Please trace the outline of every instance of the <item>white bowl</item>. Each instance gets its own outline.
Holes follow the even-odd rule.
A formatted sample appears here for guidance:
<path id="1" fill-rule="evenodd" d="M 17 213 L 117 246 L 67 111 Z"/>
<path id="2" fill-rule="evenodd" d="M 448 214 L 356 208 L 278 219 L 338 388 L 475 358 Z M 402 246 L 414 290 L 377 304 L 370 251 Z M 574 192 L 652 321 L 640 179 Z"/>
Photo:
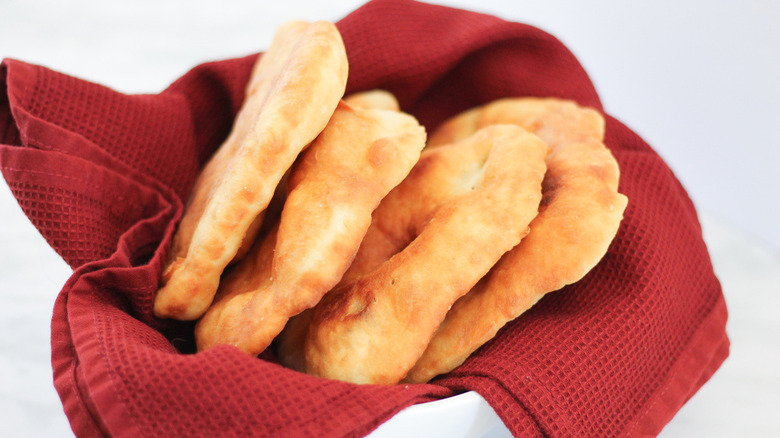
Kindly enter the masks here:
<path id="1" fill-rule="evenodd" d="M 421 437 L 476 438 L 486 438 L 511 437 L 512 435 L 488 403 L 476 392 L 470 391 L 455 396 L 431 402 L 414 405 L 406 408 L 381 425 L 368 436 L 372 438 L 394 438 L 398 437 L 409 438 Z"/>

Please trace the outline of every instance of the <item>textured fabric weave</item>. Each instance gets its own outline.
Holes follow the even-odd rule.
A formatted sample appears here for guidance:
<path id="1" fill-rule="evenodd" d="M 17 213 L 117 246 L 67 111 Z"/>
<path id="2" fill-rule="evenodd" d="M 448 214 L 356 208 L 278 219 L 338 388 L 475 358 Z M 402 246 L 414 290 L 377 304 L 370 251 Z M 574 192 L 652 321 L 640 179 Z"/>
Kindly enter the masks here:
<path id="1" fill-rule="evenodd" d="M 193 355 L 192 323 L 155 320 L 151 303 L 174 228 L 200 167 L 228 133 L 256 55 L 197 66 L 158 95 L 127 95 L 41 67 L 6 59 L 0 69 L 0 169 L 27 216 L 56 251 L 75 269 L 57 299 L 52 320 L 52 358 L 55 385 L 77 436 L 187 436 L 191 437 L 296 436 L 336 437 L 364 435 L 405 407 L 470 390 L 480 392 L 516 436 L 635 436 L 656 435 L 682 405 L 713 374 L 728 354 L 725 304 L 702 237 L 694 206 L 668 167 L 646 143 L 616 119 L 607 115 L 606 143 L 620 163 L 620 191 L 630 198 L 624 221 L 606 257 L 581 281 L 549 296 L 509 325 L 457 370 L 423 385 L 363 386 L 305 376 L 279 366 L 271 353 L 254 359 L 228 346 Z M 478 104 L 508 96 L 554 96 L 603 110 L 592 83 L 573 55 L 552 36 L 532 27 L 466 11 L 409 1 L 372 1 L 339 22 L 351 64 L 348 92 L 380 87 L 390 90 L 431 131 L 447 117 Z"/>

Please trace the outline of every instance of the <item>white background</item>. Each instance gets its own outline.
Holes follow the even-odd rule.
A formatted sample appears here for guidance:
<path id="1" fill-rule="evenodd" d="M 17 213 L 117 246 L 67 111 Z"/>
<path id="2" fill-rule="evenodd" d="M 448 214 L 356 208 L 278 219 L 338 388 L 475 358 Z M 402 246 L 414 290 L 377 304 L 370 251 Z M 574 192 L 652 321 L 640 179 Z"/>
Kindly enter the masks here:
<path id="1" fill-rule="evenodd" d="M 685 186 L 704 219 L 705 236 L 730 309 L 729 333 L 733 343 L 731 357 L 663 432 L 662 436 L 773 436 L 779 431 L 780 381 L 775 370 L 780 363 L 780 330 L 773 313 L 780 307 L 780 256 L 780 176 L 780 81 L 780 3 L 772 1 L 728 1 L 658 0 L 653 2 L 449 0 L 438 3 L 489 13 L 506 19 L 535 25 L 555 35 L 573 51 L 593 79 L 606 110 L 636 131 L 662 155 Z M 213 2 L 174 0 L 121 2 L 0 0 L 0 58 L 11 57 L 45 66 L 130 93 L 157 93 L 195 64 L 263 51 L 279 24 L 290 19 L 337 20 L 364 2 L 360 1 L 229 1 Z M 51 381 L 49 358 L 49 320 L 54 299 L 70 272 L 22 214 L 4 183 L 0 183 L 0 436 L 67 436 L 71 434 Z"/>

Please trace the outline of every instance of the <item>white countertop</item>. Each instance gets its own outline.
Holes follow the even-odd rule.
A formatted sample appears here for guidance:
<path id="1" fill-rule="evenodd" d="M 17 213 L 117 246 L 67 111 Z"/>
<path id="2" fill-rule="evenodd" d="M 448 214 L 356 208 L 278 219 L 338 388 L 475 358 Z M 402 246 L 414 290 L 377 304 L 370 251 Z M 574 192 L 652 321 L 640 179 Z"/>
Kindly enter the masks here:
<path id="1" fill-rule="evenodd" d="M 780 434 L 780 325 L 776 313 L 780 307 L 780 239 L 778 233 L 778 139 L 770 135 L 780 117 L 780 95 L 778 53 L 780 38 L 769 24 L 780 20 L 780 6 L 760 1 L 749 7 L 717 2 L 693 21 L 688 14 L 696 1 L 662 2 L 653 6 L 608 6 L 606 1 L 585 2 L 589 10 L 576 1 L 524 2 L 483 0 L 435 2 L 479 10 L 544 28 L 567 44 L 591 74 L 607 109 L 632 127 L 663 155 L 688 189 L 702 216 L 706 240 L 728 304 L 731 354 L 718 372 L 682 409 L 660 436 L 767 437 Z M 82 0 L 70 2 L 9 0 L 0 3 L 0 58 L 11 57 L 43 65 L 128 92 L 157 92 L 198 62 L 240 56 L 264 49 L 277 25 L 291 18 L 338 20 L 362 1 L 293 1 L 269 6 L 263 2 L 235 1 L 213 2 L 173 0 L 112 3 Z M 49 324 L 54 299 L 71 272 L 26 219 L 3 181 L 0 191 L 0 436 L 63 437 L 73 436 L 52 383 Z M 664 75 L 662 62 L 679 61 L 677 76 L 691 79 L 686 83 L 676 83 Z M 676 44 L 686 51 L 707 40 L 718 46 L 686 55 L 682 52 L 667 53 Z M 668 113 L 669 104 L 654 99 L 674 99 L 674 114 Z M 717 47 L 721 64 L 711 59 Z"/>

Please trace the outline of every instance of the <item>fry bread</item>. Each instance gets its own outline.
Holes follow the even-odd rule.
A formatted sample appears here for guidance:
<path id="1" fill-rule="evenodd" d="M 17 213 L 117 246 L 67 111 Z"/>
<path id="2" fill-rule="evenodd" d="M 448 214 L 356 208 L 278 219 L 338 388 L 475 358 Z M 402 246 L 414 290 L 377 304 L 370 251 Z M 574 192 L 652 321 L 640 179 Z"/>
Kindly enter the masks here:
<path id="1" fill-rule="evenodd" d="M 555 98 L 522 97 L 524 98 L 502 98 L 464 112 L 444 122 L 429 136 L 428 147 L 446 145 L 466 137 L 483 127 L 495 124 L 516 124 L 534 133 L 547 143 L 551 149 L 562 143 L 594 140 L 603 141 L 605 123 L 603 117 L 593 109 L 579 106 L 573 101 Z"/>
<path id="2" fill-rule="evenodd" d="M 344 98 L 345 102 L 353 106 L 358 106 L 366 108 L 382 109 L 400 111 L 400 106 L 395 96 L 386 90 L 375 89 L 366 91 L 354 93 Z"/>
<path id="3" fill-rule="evenodd" d="M 547 172 L 543 184 L 543 196 L 538 215 L 530 224 L 530 233 L 513 249 L 506 254 L 478 285 L 454 304 L 423 354 L 403 381 L 410 383 L 426 382 L 437 375 L 448 372 L 463 363 L 470 354 L 493 337 L 501 327 L 527 310 L 546 294 L 579 280 L 600 261 L 617 232 L 628 199 L 618 192 L 619 169 L 615 159 L 599 139 L 589 139 L 578 141 L 587 135 L 579 133 L 554 134 L 547 134 L 559 141 L 547 157 Z M 551 125 L 542 117 L 537 126 L 541 129 Z M 518 112 L 501 120 L 513 117 L 519 121 Z M 530 102 L 518 102 L 516 107 L 522 107 Z M 455 123 L 446 128 L 454 132 Z M 467 132 L 462 126 L 457 132 Z"/>
<path id="4" fill-rule="evenodd" d="M 302 155 L 290 174 L 289 194 L 282 212 L 277 234 L 268 237 L 277 241 L 274 245 L 264 243 L 256 247 L 227 277 L 220 288 L 218 299 L 196 326 L 196 338 L 200 351 L 221 343 L 233 345 L 252 355 L 261 353 L 282 329 L 289 318 L 316 304 L 327 291 L 334 287 L 352 261 L 371 222 L 371 213 L 390 190 L 403 180 L 418 160 L 426 139 L 425 130 L 412 116 L 396 111 L 360 108 L 341 103 L 320 135 Z M 274 247 L 272 264 L 264 263 L 269 247 Z"/>
<path id="5" fill-rule="evenodd" d="M 255 232 L 259 229 L 258 216 L 266 209 L 280 180 L 297 156 L 324 128 L 345 90 L 348 66 L 344 45 L 336 26 L 327 22 L 291 22 L 280 28 L 267 52 L 260 57 L 253 70 L 244 102 L 229 136 L 206 166 L 195 185 L 185 213 L 177 230 L 154 305 L 155 316 L 189 320 L 199 318 L 212 302 L 223 270 L 235 256 L 244 240 L 252 242 L 251 236 L 246 236 L 248 230 Z"/>
<path id="6" fill-rule="evenodd" d="M 514 125 L 496 125 L 484 129 L 456 144 L 426 151 L 407 178 L 386 197 L 374 213 L 372 223 L 366 238 L 384 241 L 381 253 L 362 245 L 357 257 L 368 257 L 370 262 L 353 283 L 329 292 L 314 309 L 303 316 L 304 322 L 288 327 L 296 343 L 285 339 L 286 333 L 282 335 L 280 354 L 282 362 L 313 375 L 359 383 L 392 384 L 403 378 L 419 357 L 454 301 L 469 290 L 497 261 L 503 254 L 517 244 L 527 231 L 528 222 L 536 215 L 541 196 L 541 183 L 545 170 L 544 157 L 548 148 L 539 138 Z"/>

